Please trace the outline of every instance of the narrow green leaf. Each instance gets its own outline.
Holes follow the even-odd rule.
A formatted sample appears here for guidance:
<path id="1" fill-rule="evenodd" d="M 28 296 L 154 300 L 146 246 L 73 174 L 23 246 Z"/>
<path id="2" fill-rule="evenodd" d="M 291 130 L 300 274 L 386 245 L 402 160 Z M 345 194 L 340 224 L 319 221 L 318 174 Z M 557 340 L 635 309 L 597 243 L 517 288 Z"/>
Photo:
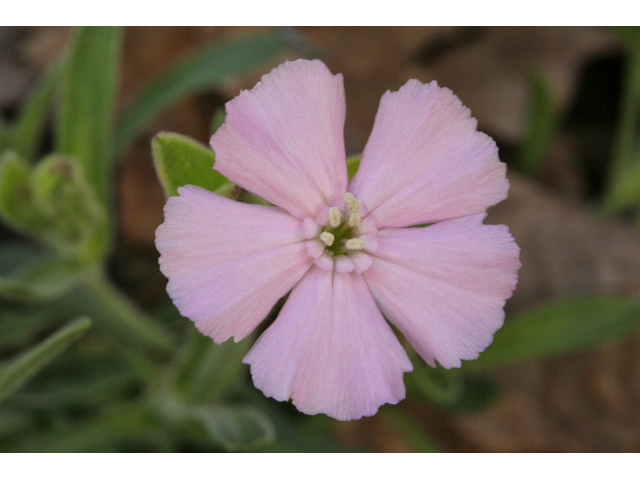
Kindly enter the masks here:
<path id="1" fill-rule="evenodd" d="M 605 213 L 611 214 L 630 207 L 638 206 L 638 191 L 640 191 L 640 154 L 637 143 L 638 135 L 638 119 L 640 111 L 640 27 L 619 27 L 617 30 L 626 48 L 626 61 L 625 65 L 619 116 L 613 150 L 613 162 L 602 206 Z"/>
<path id="2" fill-rule="evenodd" d="M 158 77 L 141 92 L 123 116 L 116 138 L 116 148 L 119 153 L 123 152 L 135 138 L 162 109 L 181 97 L 191 94 L 213 89 L 234 77 L 238 77 L 259 66 L 271 62 L 286 44 L 280 36 L 262 33 L 232 39 L 224 43 L 217 43 L 198 50 L 177 61 L 168 71 Z"/>
<path id="3" fill-rule="evenodd" d="M 71 322 L 35 347 L 17 358 L 0 366 L 0 402 L 6 398 L 22 386 L 84 334 L 91 326 L 91 322 L 88 318 L 84 317 Z"/>
<path id="4" fill-rule="evenodd" d="M 533 174 L 540 168 L 544 160 L 544 156 L 556 130 L 557 124 L 557 107 L 547 80 L 539 70 L 535 70 L 529 74 L 529 97 L 528 122 L 524 144 L 520 156 L 518 166 L 523 173 Z"/>
<path id="5" fill-rule="evenodd" d="M 250 451 L 258 449 L 274 441 L 276 434 L 275 427 L 269 418 L 262 412 L 254 407 L 248 406 L 211 406 L 190 409 L 190 416 L 202 422 L 212 439 L 228 451 Z"/>
<path id="6" fill-rule="evenodd" d="M 34 160 L 41 134 L 51 107 L 54 92 L 54 88 L 59 78 L 60 62 L 54 65 L 44 78 L 27 99 L 26 103 L 22 106 L 15 126 L 12 132 L 12 147 L 24 158 L 30 162 Z"/>
<path id="7" fill-rule="evenodd" d="M 349 179 L 351 180 L 357 171 L 358 169 L 361 158 L 361 154 L 360 154 L 349 157 L 346 161 Z"/>
<path id="8" fill-rule="evenodd" d="M 70 47 L 63 74 L 61 106 L 58 124 L 58 152 L 78 158 L 81 162 L 88 180 L 93 187 L 100 202 L 104 203 L 108 202 L 113 168 L 113 124 L 120 55 L 122 29 L 118 27 L 80 27 L 76 31 Z"/>
<path id="9" fill-rule="evenodd" d="M 96 407 L 101 408 L 106 402 L 115 403 L 119 396 L 136 385 L 135 378 L 129 370 L 88 379 L 83 377 L 70 380 L 56 382 L 34 391 L 17 392 L 8 400 L 9 404 L 25 407 L 30 409 L 47 410 L 53 410 L 73 406 Z"/>
<path id="10" fill-rule="evenodd" d="M 493 343 L 474 361 L 464 363 L 464 369 L 480 369 L 545 358 L 589 347 L 631 332 L 640 326 L 640 303 L 636 299 L 601 296 L 593 297 L 565 299 L 546 303 L 521 314 L 514 318 L 495 334 Z"/>
<path id="11" fill-rule="evenodd" d="M 215 159 L 214 152 L 209 148 L 185 136 L 173 133 L 159 133 L 152 141 L 152 151 L 157 174 L 167 197 L 177 195 L 177 188 L 187 184 L 196 185 L 214 191 L 229 182 L 222 174 L 212 169 Z"/>
<path id="12" fill-rule="evenodd" d="M 69 290 L 79 283 L 82 279 L 83 270 L 77 265 L 59 257 L 51 257 L 30 262 L 24 265 L 8 276 L 0 277 L 0 298 L 11 301 L 28 302 L 45 300 L 57 297 Z"/>

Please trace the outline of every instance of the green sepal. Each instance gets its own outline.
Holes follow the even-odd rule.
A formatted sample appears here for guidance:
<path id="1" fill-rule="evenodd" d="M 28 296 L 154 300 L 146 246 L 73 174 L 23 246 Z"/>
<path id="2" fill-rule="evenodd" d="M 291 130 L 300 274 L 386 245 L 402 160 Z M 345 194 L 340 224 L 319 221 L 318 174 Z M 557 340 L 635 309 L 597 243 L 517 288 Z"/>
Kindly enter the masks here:
<path id="1" fill-rule="evenodd" d="M 543 304 L 516 316 L 495 334 L 493 343 L 474 361 L 464 363 L 464 369 L 482 369 L 547 358 L 590 347 L 632 332 L 640 326 L 640 302 L 634 298 L 599 296 L 592 297 L 564 299 Z"/>
<path id="2" fill-rule="evenodd" d="M 215 191 L 229 182 L 223 175 L 213 169 L 215 158 L 214 151 L 194 140 L 180 134 L 163 132 L 155 136 L 152 141 L 152 148 L 154 163 L 158 177 L 167 197 L 177 195 L 177 188 L 189 184 L 199 186 L 211 191 Z"/>
<path id="3" fill-rule="evenodd" d="M 16 358 L 0 365 L 0 402 L 17 390 L 50 363 L 83 335 L 91 326 L 91 322 L 88 318 L 84 317 L 71 322 L 30 350 Z"/>

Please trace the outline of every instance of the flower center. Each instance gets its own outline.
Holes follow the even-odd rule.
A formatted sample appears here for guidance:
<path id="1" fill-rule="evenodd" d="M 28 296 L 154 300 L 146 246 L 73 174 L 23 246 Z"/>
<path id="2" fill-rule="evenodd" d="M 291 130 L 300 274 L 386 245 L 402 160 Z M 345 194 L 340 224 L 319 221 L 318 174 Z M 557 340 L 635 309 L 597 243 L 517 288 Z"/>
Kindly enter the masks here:
<path id="1" fill-rule="evenodd" d="M 316 219 L 306 218 L 303 222 L 303 233 L 308 240 L 307 251 L 314 258 L 316 265 L 326 270 L 335 270 L 341 272 L 351 272 L 362 273 L 372 265 L 373 259 L 364 251 L 375 252 L 378 246 L 376 222 L 375 218 L 366 216 L 366 212 L 360 200 L 355 199 L 351 193 L 346 193 L 341 201 L 334 201 L 331 207 L 326 206 L 321 209 Z"/>

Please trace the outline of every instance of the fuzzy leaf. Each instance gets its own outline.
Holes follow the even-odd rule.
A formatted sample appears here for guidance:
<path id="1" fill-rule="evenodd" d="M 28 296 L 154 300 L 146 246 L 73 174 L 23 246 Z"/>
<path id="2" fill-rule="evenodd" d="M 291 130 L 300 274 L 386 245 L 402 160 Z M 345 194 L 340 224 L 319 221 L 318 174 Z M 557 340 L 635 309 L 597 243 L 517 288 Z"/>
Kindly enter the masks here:
<path id="1" fill-rule="evenodd" d="M 30 184 L 30 169 L 28 164 L 13 151 L 7 151 L 0 158 L 0 215 L 2 219 L 16 229 L 28 234 L 37 234 L 48 227 L 48 223 L 39 212 L 35 205 Z"/>
<path id="2" fill-rule="evenodd" d="M 197 419 L 202 423 L 213 440 L 227 450 L 232 451 L 249 451 L 258 449 L 272 442 L 276 435 L 274 426 L 269 418 L 262 412 L 254 407 L 246 406 L 212 406 L 193 408 L 191 412 L 191 417 Z"/>
<path id="3" fill-rule="evenodd" d="M 113 123 L 122 32 L 121 27 L 81 27 L 76 30 L 70 49 L 63 74 L 60 116 L 58 123 L 58 152 L 78 158 L 82 164 L 88 181 L 95 190 L 98 200 L 104 203 L 108 201 L 112 175 L 113 137 Z"/>
<path id="4" fill-rule="evenodd" d="M 213 169 L 215 159 L 214 152 L 209 148 L 185 136 L 173 133 L 159 133 L 152 141 L 152 151 L 157 174 L 167 197 L 177 195 L 177 187 L 189 184 L 196 185 L 214 191 L 229 181 L 221 174 Z"/>
<path id="5" fill-rule="evenodd" d="M 0 298 L 12 301 L 27 302 L 51 299 L 61 295 L 75 286 L 82 280 L 82 271 L 80 267 L 58 257 L 55 257 L 28 263 L 15 271 L 9 276 L 0 277 Z"/>

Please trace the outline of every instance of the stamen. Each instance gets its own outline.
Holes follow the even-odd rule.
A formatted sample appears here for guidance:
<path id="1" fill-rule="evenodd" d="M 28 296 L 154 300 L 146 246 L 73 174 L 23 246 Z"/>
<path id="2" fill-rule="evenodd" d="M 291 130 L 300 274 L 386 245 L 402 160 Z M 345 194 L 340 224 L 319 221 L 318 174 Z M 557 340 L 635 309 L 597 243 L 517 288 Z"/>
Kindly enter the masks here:
<path id="1" fill-rule="evenodd" d="M 364 241 L 360 239 L 354 238 L 347 240 L 345 245 L 348 250 L 359 250 L 363 249 L 364 245 Z"/>
<path id="2" fill-rule="evenodd" d="M 355 199 L 352 193 L 346 193 L 343 198 L 345 202 L 346 202 L 349 209 L 352 213 L 356 213 L 360 211 L 361 205 L 361 201 Z"/>
<path id="3" fill-rule="evenodd" d="M 352 227 L 355 227 L 360 225 L 361 218 L 360 217 L 359 213 L 350 213 L 348 220 L 348 225 Z"/>
<path id="4" fill-rule="evenodd" d="M 341 221 L 341 214 L 339 208 L 335 207 L 331 207 L 329 210 L 329 221 L 330 225 L 332 228 L 336 228 L 340 225 Z"/>
<path id="5" fill-rule="evenodd" d="M 320 236 L 320 238 L 325 245 L 330 246 L 332 245 L 335 239 L 334 235 L 332 233 L 324 231 Z"/>

